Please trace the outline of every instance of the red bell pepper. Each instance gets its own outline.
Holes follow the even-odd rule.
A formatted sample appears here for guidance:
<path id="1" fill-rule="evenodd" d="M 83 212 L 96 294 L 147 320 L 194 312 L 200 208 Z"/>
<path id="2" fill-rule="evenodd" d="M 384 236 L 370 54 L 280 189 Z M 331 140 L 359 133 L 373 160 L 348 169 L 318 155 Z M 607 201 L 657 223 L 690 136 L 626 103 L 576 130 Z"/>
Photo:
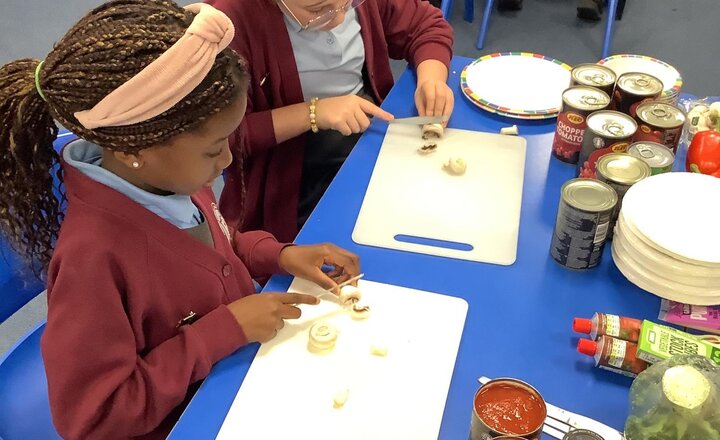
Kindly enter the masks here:
<path id="1" fill-rule="evenodd" d="M 686 161 L 686 171 L 711 175 L 720 178 L 720 118 L 718 118 L 717 127 L 713 130 L 709 130 L 700 132 L 695 135 L 688 149 Z"/>

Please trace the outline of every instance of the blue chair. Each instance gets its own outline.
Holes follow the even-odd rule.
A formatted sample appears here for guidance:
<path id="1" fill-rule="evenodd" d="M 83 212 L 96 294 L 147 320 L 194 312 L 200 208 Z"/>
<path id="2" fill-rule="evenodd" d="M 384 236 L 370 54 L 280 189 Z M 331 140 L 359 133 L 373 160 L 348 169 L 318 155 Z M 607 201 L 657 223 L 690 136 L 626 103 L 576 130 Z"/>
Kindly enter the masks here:
<path id="1" fill-rule="evenodd" d="M 464 19 L 469 22 L 473 22 L 474 10 L 474 0 L 465 0 L 465 4 Z M 441 0 L 441 10 L 443 17 L 445 17 L 448 22 L 452 12 L 453 0 Z M 492 3 L 492 0 L 489 2 Z"/>
<path id="2" fill-rule="evenodd" d="M 608 0 L 608 10 L 606 28 L 604 38 L 601 58 L 606 58 L 610 54 L 612 38 L 615 24 L 615 19 L 617 14 L 618 0 Z M 489 24 L 489 20 L 494 4 L 494 0 L 486 0 L 485 7 L 476 46 L 479 50 L 483 48 Z M 473 0 L 466 0 L 465 15 L 465 21 L 472 22 L 474 18 L 473 4 Z M 451 9 L 452 1 L 450 0 L 448 9 Z M 445 12 L 443 8 L 443 12 L 446 17 Z M 443 0 L 443 5 L 446 3 Z"/>
<path id="3" fill-rule="evenodd" d="M 31 440 L 60 439 L 52 422 L 49 405 L 47 383 L 40 347 L 40 339 L 45 326 L 43 322 L 18 341 L 0 360 L 0 440 Z M 23 272 L 21 259 L 0 239 L 0 267 L 0 322 L 2 322 L 43 291 L 44 284 Z M 55 143 L 56 150 L 75 137 L 64 132 Z"/>

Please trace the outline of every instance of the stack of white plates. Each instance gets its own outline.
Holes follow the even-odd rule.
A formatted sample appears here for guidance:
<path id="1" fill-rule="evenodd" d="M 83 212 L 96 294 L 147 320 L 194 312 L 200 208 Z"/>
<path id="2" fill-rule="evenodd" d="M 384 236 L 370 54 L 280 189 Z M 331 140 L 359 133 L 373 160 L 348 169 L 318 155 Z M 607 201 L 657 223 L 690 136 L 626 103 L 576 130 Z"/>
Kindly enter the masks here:
<path id="1" fill-rule="evenodd" d="M 692 173 L 664 173 L 644 179 L 630 188 L 624 197 L 612 244 L 612 256 L 619 270 L 633 283 L 643 289 L 669 300 L 696 305 L 720 305 L 720 179 L 710 176 Z"/>

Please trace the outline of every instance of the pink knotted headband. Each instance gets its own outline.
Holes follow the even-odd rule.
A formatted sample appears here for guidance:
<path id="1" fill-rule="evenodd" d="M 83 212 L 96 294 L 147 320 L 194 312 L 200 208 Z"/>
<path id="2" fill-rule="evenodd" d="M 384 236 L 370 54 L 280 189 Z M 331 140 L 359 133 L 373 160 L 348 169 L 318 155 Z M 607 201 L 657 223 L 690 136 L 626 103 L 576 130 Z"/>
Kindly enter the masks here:
<path id="1" fill-rule="evenodd" d="M 234 27 L 231 21 L 225 14 L 211 6 L 203 3 L 196 3 L 184 7 L 189 11 L 197 14 L 183 36 L 165 52 L 136 75 L 106 96 L 91 109 L 74 113 L 80 123 L 87 129 L 116 126 L 130 125 L 148 120 L 168 110 L 178 103 L 203 81 L 211 69 L 218 54 L 227 47 L 234 37 Z"/>

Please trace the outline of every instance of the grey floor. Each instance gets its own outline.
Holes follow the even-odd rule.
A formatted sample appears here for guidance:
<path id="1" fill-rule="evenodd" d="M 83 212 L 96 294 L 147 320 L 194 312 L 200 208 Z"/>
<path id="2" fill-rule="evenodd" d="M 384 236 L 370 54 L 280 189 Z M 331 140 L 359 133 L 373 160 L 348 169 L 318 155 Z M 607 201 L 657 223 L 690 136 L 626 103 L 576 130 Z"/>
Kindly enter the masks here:
<path id="1" fill-rule="evenodd" d="M 720 95 L 720 46 L 717 42 L 717 21 L 720 16 L 720 0 L 627 0 L 625 15 L 617 24 L 614 36 L 613 52 L 649 55 L 663 60 L 677 67 L 684 79 L 683 91 L 699 96 Z M 540 53 L 573 64 L 596 61 L 600 58 L 605 22 L 593 23 L 582 22 L 575 17 L 575 0 L 524 0 L 524 10 L 514 13 L 493 13 L 485 47 L 479 52 L 475 47 L 480 18 L 485 2 L 476 0 L 476 19 L 472 24 L 462 20 L 464 0 L 455 0 L 451 22 L 455 30 L 455 53 L 472 58 L 499 51 L 526 51 Z M 85 12 L 101 2 L 90 0 L 54 1 L 48 0 L 4 0 L 0 17 L 0 65 L 15 59 L 28 57 L 43 58 L 57 39 Z M 25 308 L 0 325 L 0 353 L 4 352 L 19 338 L 44 318 L 46 311 L 44 296 L 40 296 Z M 404 63 L 393 63 L 393 69 L 397 74 L 404 69 Z M 0 292 L 0 295 L 9 295 L 13 292 Z"/>

